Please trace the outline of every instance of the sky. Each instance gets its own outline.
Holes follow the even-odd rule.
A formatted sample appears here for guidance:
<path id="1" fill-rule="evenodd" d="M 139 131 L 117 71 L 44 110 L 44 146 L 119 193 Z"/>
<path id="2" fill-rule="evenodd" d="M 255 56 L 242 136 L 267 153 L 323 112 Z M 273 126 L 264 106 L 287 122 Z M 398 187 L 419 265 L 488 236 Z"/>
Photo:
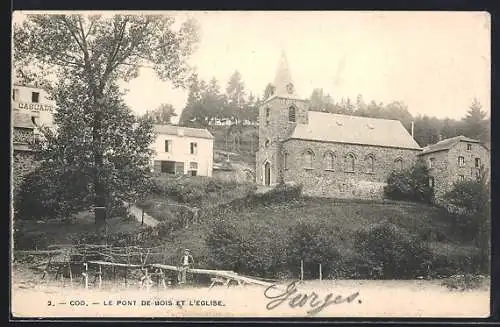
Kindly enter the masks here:
<path id="1" fill-rule="evenodd" d="M 474 97 L 478 98 L 489 115 L 490 109 L 490 15 L 485 12 L 362 12 L 357 11 L 271 12 L 248 11 L 244 12 L 192 12 L 174 12 L 180 21 L 191 15 L 198 21 L 200 28 L 200 43 L 190 62 L 196 69 L 201 79 L 208 80 L 215 76 L 223 90 L 231 74 L 237 69 L 241 74 L 247 93 L 262 96 L 266 84 L 273 81 L 281 53 L 286 53 L 295 87 L 300 96 L 308 98 L 314 88 L 321 88 L 336 100 L 348 97 L 354 99 L 360 93 L 366 102 L 373 100 L 386 103 L 396 100 L 404 102 L 412 115 L 427 115 L 439 117 L 461 118 L 465 115 Z M 187 100 L 187 91 L 173 88 L 170 83 L 159 81 L 151 69 L 143 68 L 138 78 L 121 85 L 128 90 L 125 100 L 138 115 L 165 102 L 172 104 L 179 115 Z"/>

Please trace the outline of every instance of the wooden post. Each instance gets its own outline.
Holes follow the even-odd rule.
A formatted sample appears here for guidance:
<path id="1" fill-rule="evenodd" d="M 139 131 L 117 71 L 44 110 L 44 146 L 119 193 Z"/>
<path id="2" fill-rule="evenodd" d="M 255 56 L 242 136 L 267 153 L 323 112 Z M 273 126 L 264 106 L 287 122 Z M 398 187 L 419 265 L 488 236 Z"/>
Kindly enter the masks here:
<path id="1" fill-rule="evenodd" d="M 320 262 L 319 267 L 319 279 L 321 282 L 322 278 L 322 266 Z"/>
<path id="2" fill-rule="evenodd" d="M 144 225 L 144 209 L 142 209 L 142 212 L 141 225 Z"/>
<path id="3" fill-rule="evenodd" d="M 99 263 L 99 280 L 98 278 L 99 282 L 98 287 L 100 289 L 102 285 L 102 267 Z"/>
<path id="4" fill-rule="evenodd" d="M 72 285 L 73 280 L 72 275 L 71 263 L 69 260 L 68 263 L 68 267 L 69 273 L 70 283 L 71 287 Z"/>
<path id="5" fill-rule="evenodd" d="M 303 260 L 301 260 L 300 271 L 301 269 L 300 274 L 300 281 L 303 281 L 304 271 Z"/>
<path id="6" fill-rule="evenodd" d="M 85 289 L 88 289 L 88 265 L 86 262 L 82 265 L 84 265 L 84 272 L 82 274 L 84 278 Z"/>

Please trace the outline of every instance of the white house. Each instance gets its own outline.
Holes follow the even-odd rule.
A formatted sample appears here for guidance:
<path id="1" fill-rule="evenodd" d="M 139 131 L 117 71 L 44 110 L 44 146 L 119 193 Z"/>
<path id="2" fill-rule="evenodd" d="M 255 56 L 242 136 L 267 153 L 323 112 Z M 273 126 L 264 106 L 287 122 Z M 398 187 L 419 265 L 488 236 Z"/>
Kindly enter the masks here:
<path id="1" fill-rule="evenodd" d="M 12 99 L 11 101 L 13 113 L 17 115 L 29 116 L 29 120 L 31 120 L 38 126 L 53 127 L 54 123 L 53 119 L 53 115 L 55 111 L 55 102 L 51 100 L 45 90 L 35 85 L 23 85 L 14 83 L 12 90 Z"/>
<path id="2" fill-rule="evenodd" d="M 170 125 L 154 125 L 156 136 L 156 140 L 152 143 L 152 147 L 155 152 L 153 161 L 154 173 L 162 175 L 171 175 L 212 176 L 213 164 L 213 136 L 207 129 L 199 129 Z"/>

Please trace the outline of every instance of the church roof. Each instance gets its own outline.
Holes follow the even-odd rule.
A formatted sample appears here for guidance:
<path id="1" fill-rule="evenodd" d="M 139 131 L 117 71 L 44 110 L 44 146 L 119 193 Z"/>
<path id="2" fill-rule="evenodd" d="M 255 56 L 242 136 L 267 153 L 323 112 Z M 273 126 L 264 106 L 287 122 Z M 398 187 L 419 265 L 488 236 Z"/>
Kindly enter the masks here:
<path id="1" fill-rule="evenodd" d="M 420 150 L 421 148 L 404 127 L 399 120 L 394 120 L 382 119 L 345 115 L 335 114 L 320 112 L 308 111 L 308 124 L 297 124 L 294 131 L 288 139 L 298 139 L 315 141 L 345 143 L 378 146 L 403 148 Z"/>
<path id="2" fill-rule="evenodd" d="M 274 85 L 275 89 L 273 95 L 281 97 L 299 98 L 296 92 L 288 62 L 285 52 L 283 51 L 281 55 L 280 61 L 276 73 L 274 81 Z"/>
<path id="3" fill-rule="evenodd" d="M 200 138 L 213 139 L 212 134 L 206 129 L 200 129 L 184 127 L 172 125 L 165 125 L 155 124 L 154 127 L 155 132 L 162 134 L 175 135 L 191 137 Z"/>
<path id="4" fill-rule="evenodd" d="M 440 151 L 448 150 L 452 148 L 453 146 L 462 141 L 464 142 L 475 143 L 480 143 L 480 141 L 466 137 L 462 135 L 454 137 L 446 139 L 445 139 L 434 144 L 424 147 L 422 152 L 421 155 Z"/>

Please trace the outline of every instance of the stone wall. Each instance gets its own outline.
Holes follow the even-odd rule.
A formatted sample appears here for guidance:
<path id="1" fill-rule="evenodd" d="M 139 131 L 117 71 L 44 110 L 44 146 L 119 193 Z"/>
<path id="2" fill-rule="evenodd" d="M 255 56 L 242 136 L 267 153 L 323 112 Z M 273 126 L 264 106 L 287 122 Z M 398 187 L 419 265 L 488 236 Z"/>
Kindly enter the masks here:
<path id="1" fill-rule="evenodd" d="M 279 182 L 280 178 L 280 173 L 282 170 L 280 166 L 282 161 L 281 154 L 281 142 L 293 132 L 297 123 L 307 124 L 307 109 L 308 111 L 307 101 L 295 99 L 289 99 L 281 97 L 275 97 L 264 103 L 259 109 L 259 148 L 256 155 L 256 183 L 260 184 L 264 184 L 263 166 L 266 161 L 271 164 L 271 184 L 275 184 Z M 288 122 L 289 109 L 292 105 L 296 110 L 296 122 Z M 269 117 L 266 113 L 269 108 Z"/>
<path id="2" fill-rule="evenodd" d="M 295 182 L 303 185 L 303 193 L 310 196 L 350 198 L 378 199 L 383 197 L 383 188 L 389 175 L 393 169 L 400 169 L 399 164 L 395 163 L 395 159 L 402 159 L 402 169 L 410 168 L 416 161 L 419 150 L 405 149 L 348 144 L 317 142 L 301 140 L 289 140 L 284 143 L 283 149 L 288 155 L 287 166 L 284 170 L 284 178 L 286 182 Z M 345 157 L 350 154 L 354 155 L 354 171 L 350 170 Z M 313 155 L 312 166 L 307 166 L 305 152 L 312 151 Z M 369 164 L 369 157 L 373 158 L 373 171 Z M 333 165 L 329 158 L 326 154 L 333 154 Z"/>
<path id="3" fill-rule="evenodd" d="M 474 179 L 479 171 L 475 166 L 475 158 L 479 158 L 485 169 L 491 174 L 490 151 L 480 144 L 476 143 L 459 142 L 449 150 L 440 151 L 422 155 L 421 157 L 425 160 L 428 165 L 431 158 L 434 159 L 429 173 L 434 179 L 434 193 L 436 201 L 439 202 L 444 194 L 452 189 L 454 182 L 461 180 L 461 175 L 466 180 Z M 464 157 L 464 165 L 459 167 L 458 160 L 459 155 Z M 471 149 L 467 151 L 467 144 L 471 144 Z"/>
<path id="4" fill-rule="evenodd" d="M 12 163 L 12 188 L 14 196 L 19 190 L 19 188 L 23 181 L 25 176 L 36 169 L 39 164 L 34 160 L 34 156 L 33 152 L 27 151 L 14 151 Z"/>

